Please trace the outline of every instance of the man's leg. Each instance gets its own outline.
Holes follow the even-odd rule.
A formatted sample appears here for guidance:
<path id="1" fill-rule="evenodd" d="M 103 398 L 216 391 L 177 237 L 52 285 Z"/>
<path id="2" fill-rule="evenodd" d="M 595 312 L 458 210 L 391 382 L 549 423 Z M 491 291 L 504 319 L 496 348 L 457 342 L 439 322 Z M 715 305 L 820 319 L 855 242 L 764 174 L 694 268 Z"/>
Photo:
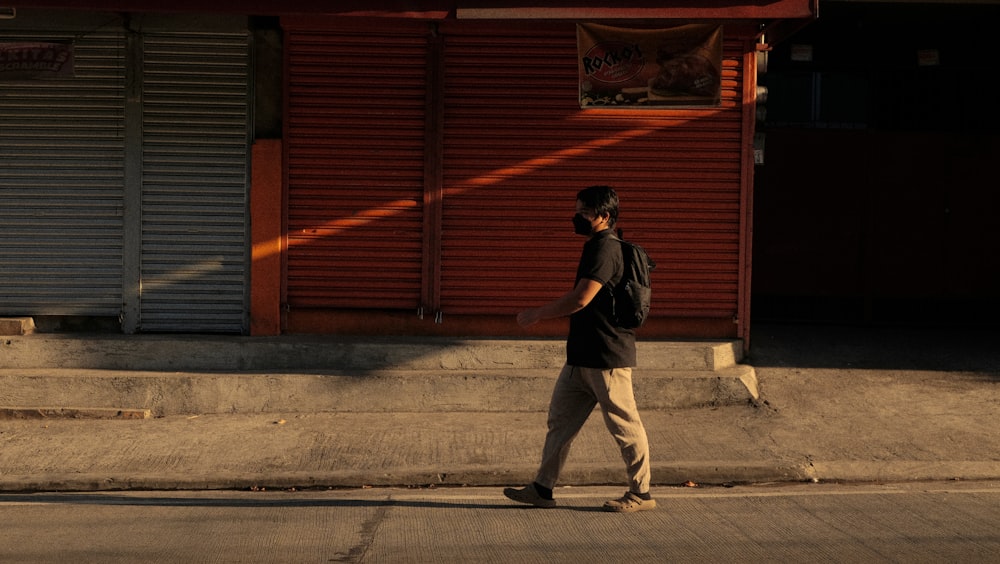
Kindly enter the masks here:
<path id="1" fill-rule="evenodd" d="M 568 455 L 572 442 L 596 405 L 596 401 L 589 391 L 589 386 L 580 380 L 577 368 L 567 365 L 562 370 L 555 384 L 549 408 L 548 421 L 548 430 L 543 449 L 542 460 L 534 482 L 521 489 L 505 488 L 503 493 L 507 497 L 517 502 L 545 508 L 555 507 L 556 503 L 552 498 L 552 489 L 557 482 Z"/>
<path id="2" fill-rule="evenodd" d="M 580 368 L 565 364 L 556 382 L 550 403 L 548 417 L 548 430 L 543 448 L 542 459 L 535 482 L 549 490 L 555 486 L 568 456 L 573 441 L 592 412 L 597 403 L 587 383 L 580 379 Z"/>
<path id="3" fill-rule="evenodd" d="M 586 369 L 587 376 L 590 380 L 592 389 L 597 396 L 606 425 L 618 444 L 626 467 L 630 492 L 641 495 L 648 494 L 650 485 L 650 471 L 649 450 L 647 436 L 639 415 L 635 400 L 631 376 L 631 368 L 617 368 L 608 370 Z"/>

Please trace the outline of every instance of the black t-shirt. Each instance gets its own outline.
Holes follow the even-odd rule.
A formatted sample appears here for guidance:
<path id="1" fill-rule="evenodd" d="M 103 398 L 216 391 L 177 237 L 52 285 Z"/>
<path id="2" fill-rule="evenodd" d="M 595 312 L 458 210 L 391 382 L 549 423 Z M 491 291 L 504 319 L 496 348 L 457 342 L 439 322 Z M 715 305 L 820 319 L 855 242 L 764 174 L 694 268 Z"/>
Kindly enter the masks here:
<path id="1" fill-rule="evenodd" d="M 620 281 L 624 272 L 623 259 L 620 241 L 607 229 L 597 233 L 585 243 L 576 276 L 577 283 L 582 279 L 594 280 L 605 286 L 587 306 L 570 317 L 570 327 L 567 342 L 567 364 L 591 368 L 615 368 L 634 367 L 636 363 L 635 331 L 616 327 L 611 320 L 612 308 L 610 288 Z"/>

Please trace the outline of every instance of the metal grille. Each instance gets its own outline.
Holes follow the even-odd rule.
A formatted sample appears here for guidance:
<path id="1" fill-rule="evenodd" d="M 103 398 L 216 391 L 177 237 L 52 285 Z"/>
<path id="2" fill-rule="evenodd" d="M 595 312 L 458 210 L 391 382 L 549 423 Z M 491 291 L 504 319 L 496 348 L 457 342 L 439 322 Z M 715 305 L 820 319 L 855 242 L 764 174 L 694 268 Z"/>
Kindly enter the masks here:
<path id="1" fill-rule="evenodd" d="M 286 30 L 289 85 L 289 110 L 286 120 L 288 148 L 287 305 L 302 308 L 347 308 L 414 309 L 420 304 L 421 287 L 426 110 L 427 25 L 415 23 L 371 26 L 351 22 L 348 27 L 327 26 L 317 31 L 300 29 Z"/>
<path id="2" fill-rule="evenodd" d="M 121 34 L 101 32 L 74 39 L 75 78 L 5 82 L 0 90 L 0 287 L 0 315 L 75 315 L 118 316 L 122 308 L 122 257 L 124 162 L 124 39 Z M 0 37 L 4 41 L 70 40 L 74 37 L 49 34 L 39 38 L 4 33 Z"/>
<path id="3" fill-rule="evenodd" d="M 248 65 L 248 39 L 246 34 L 189 33 L 181 34 L 147 34 L 143 36 L 141 262 L 140 329 L 146 331 L 242 332 L 245 327 L 247 260 Z"/>
<path id="4" fill-rule="evenodd" d="M 445 72 L 444 177 L 441 298 L 444 314 L 505 314 L 559 295 L 571 288 L 582 241 L 572 233 L 575 192 L 593 183 L 614 185 L 622 201 L 620 221 L 626 238 L 643 245 L 659 265 L 653 274 L 655 316 L 726 318 L 736 315 L 738 304 L 742 115 L 742 45 L 737 41 L 725 43 L 722 107 L 703 109 L 582 110 L 578 107 L 575 27 L 567 22 L 514 30 L 508 25 L 467 25 L 441 26 L 445 41 Z"/>

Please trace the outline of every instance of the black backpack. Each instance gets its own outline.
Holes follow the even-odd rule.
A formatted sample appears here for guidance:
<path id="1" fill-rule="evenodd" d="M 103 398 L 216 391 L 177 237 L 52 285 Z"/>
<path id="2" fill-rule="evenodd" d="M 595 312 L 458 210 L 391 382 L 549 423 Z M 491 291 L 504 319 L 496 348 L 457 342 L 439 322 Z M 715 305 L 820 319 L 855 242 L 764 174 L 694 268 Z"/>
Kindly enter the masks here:
<path id="1" fill-rule="evenodd" d="M 648 319 L 651 303 L 651 291 L 650 272 L 655 268 L 656 264 L 641 246 L 621 239 L 620 232 L 618 239 L 621 243 L 624 266 L 624 272 L 621 281 L 611 289 L 613 313 L 613 321 L 615 326 L 626 329 L 634 329 L 640 327 Z"/>

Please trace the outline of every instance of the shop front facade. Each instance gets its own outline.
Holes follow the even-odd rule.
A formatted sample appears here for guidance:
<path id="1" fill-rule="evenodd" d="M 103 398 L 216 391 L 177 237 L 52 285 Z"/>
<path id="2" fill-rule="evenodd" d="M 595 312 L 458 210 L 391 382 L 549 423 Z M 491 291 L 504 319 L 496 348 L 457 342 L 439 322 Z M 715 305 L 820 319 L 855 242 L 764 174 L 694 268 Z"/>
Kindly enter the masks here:
<path id="1" fill-rule="evenodd" d="M 570 288 L 581 241 L 573 235 L 571 221 L 576 191 L 590 184 L 614 185 L 622 201 L 619 225 L 626 238 L 642 244 L 660 266 L 653 273 L 653 315 L 643 334 L 653 338 L 745 338 L 749 323 L 750 209 L 756 68 L 760 29 L 756 22 L 708 20 L 722 30 L 721 97 L 716 105 L 655 108 L 623 104 L 588 105 L 580 100 L 579 22 L 572 19 L 364 19 L 283 17 L 286 67 L 284 261 L 279 309 L 282 332 L 523 336 L 513 320 L 516 311 L 554 298 Z M 689 21 L 610 21 L 614 26 L 669 30 Z M 538 335 L 561 335 L 564 325 L 555 321 L 535 329 Z"/>
<path id="2" fill-rule="evenodd" d="M 87 62 L 88 23 L 67 31 L 78 61 L 73 86 L 83 88 L 88 64 L 103 75 L 106 105 L 73 104 L 72 113 L 4 123 L 4 151 L 21 159 L 23 172 L 5 174 L 3 187 L 25 229 L 1 235 L 22 248 L 20 267 L 0 280 L 5 292 L 32 276 L 34 291 L 3 303 L 1 315 L 119 315 L 124 331 L 508 336 L 525 334 L 512 320 L 517 311 L 560 295 L 570 287 L 581 242 L 571 231 L 575 192 L 591 184 L 614 185 L 622 201 L 619 223 L 625 238 L 643 245 L 656 262 L 652 320 L 642 329 L 644 338 L 745 338 L 749 336 L 754 122 L 757 54 L 769 25 L 815 17 L 813 2 L 784 2 L 739 7 L 717 3 L 636 9 L 527 7 L 511 2 L 482 7 L 328 13 L 270 7 L 257 14 L 222 15 L 146 14 L 110 25 L 108 64 Z M 706 102 L 643 105 L 639 98 L 588 96 L 581 77 L 581 27 L 593 24 L 635 32 L 700 26 L 718 31 L 718 85 L 714 98 Z M 261 65 L 252 16 L 262 16 L 279 36 L 277 65 Z M 47 119 L 86 130 L 76 150 L 58 143 L 67 133 L 47 126 L 52 135 L 22 143 L 35 123 Z M 57 40 L 55 29 L 27 31 L 7 20 L 3 41 Z M 33 91 L 41 82 L 15 82 L 23 104 L 50 105 L 55 93 Z M 30 168 L 42 163 L 61 166 L 66 174 L 33 180 Z M 42 244 L 31 230 L 52 225 L 47 251 L 34 253 L 28 246 Z M 281 121 L 274 135 L 260 135 L 262 112 Z M 281 83 L 280 94 L 261 104 L 261 84 Z M 539 336 L 564 334 L 559 321 L 532 329 Z M 75 18 L 96 17 L 66 8 Z"/>

